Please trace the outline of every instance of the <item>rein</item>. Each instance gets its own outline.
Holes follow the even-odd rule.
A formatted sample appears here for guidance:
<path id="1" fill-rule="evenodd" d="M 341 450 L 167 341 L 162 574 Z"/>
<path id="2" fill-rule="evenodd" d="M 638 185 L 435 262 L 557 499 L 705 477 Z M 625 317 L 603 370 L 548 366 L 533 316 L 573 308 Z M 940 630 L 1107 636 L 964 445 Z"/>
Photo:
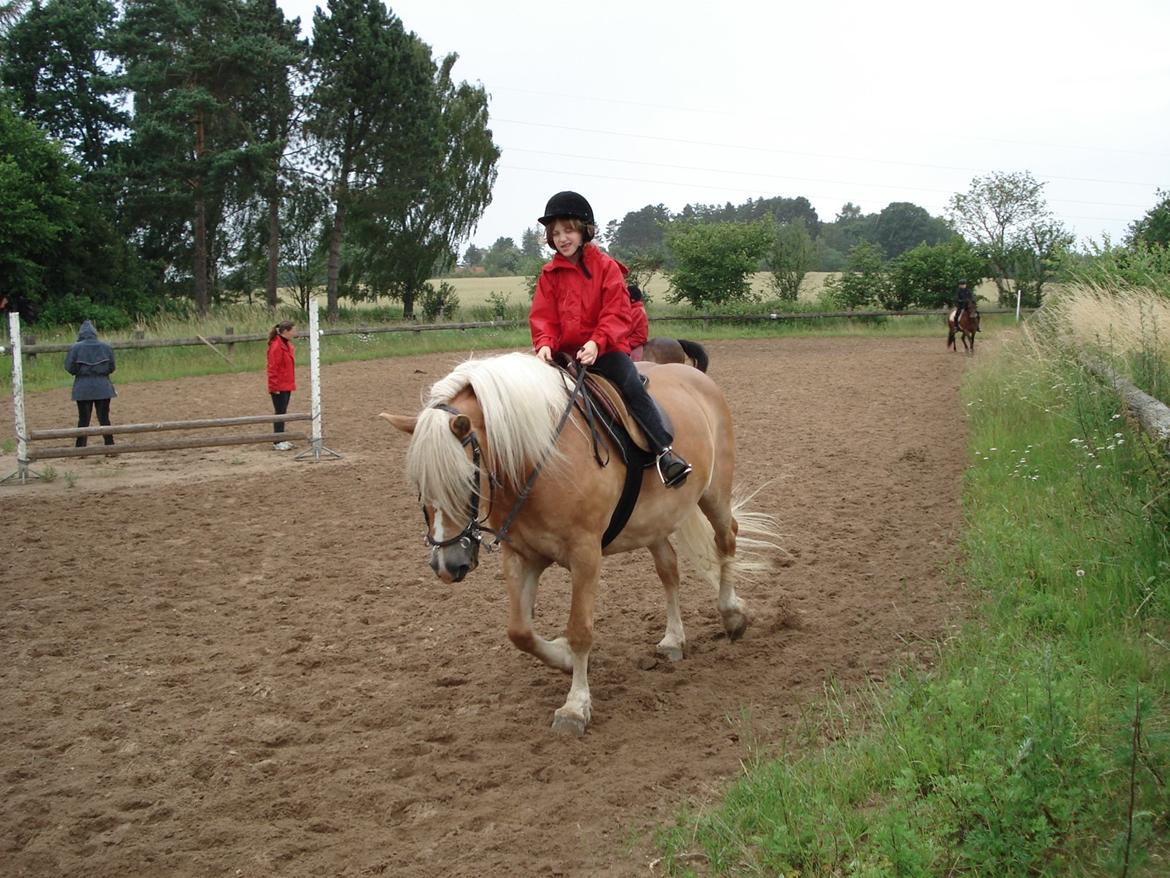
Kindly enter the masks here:
<path id="1" fill-rule="evenodd" d="M 432 548 L 444 548 L 461 542 L 466 549 L 483 543 L 483 533 L 493 534 L 494 539 L 486 545 L 490 552 L 507 539 L 508 531 L 529 495 L 547 460 L 547 456 L 535 465 L 500 527 L 496 529 L 487 526 L 486 522 L 494 501 L 495 477 L 488 473 L 489 493 L 488 512 L 483 521 L 479 520 L 479 509 L 481 474 L 480 469 L 481 447 L 473 429 L 460 441 L 463 446 L 471 445 L 475 487 L 470 497 L 468 510 L 469 516 L 468 524 L 455 536 L 447 540 L 437 541 L 429 534 L 431 524 L 424 506 L 424 516 L 428 529 L 425 539 L 427 545 Z M 586 375 L 586 369 L 581 367 L 564 411 L 554 432 L 552 446 L 563 430 L 582 391 Z M 438 403 L 432 407 L 456 415 L 463 414 L 446 403 Z"/>

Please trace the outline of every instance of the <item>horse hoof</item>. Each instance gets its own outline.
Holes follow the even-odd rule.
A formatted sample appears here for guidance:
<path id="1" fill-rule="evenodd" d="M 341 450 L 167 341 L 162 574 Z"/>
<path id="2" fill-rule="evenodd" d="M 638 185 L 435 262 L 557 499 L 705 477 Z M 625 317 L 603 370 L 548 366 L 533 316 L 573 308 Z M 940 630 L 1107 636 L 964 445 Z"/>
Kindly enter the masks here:
<path id="1" fill-rule="evenodd" d="M 583 736 L 586 730 L 588 719 L 579 715 L 569 712 L 564 707 L 555 712 L 552 729 L 561 734 L 569 734 L 579 738 Z"/>
<path id="2" fill-rule="evenodd" d="M 656 649 L 656 653 L 661 656 L 672 662 L 681 661 L 684 657 L 684 651 L 682 646 L 671 646 L 659 644 Z"/>
<path id="3" fill-rule="evenodd" d="M 725 614 L 723 618 L 723 622 L 725 630 L 730 640 L 734 642 L 741 638 L 745 632 L 748 626 L 748 619 L 742 612 L 735 610 Z"/>

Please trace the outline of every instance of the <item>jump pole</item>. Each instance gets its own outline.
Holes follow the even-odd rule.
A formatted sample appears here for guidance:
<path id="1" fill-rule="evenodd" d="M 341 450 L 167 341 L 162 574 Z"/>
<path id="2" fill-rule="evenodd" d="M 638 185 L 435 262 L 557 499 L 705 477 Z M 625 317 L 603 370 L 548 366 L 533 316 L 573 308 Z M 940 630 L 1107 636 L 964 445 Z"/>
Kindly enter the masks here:
<path id="1" fill-rule="evenodd" d="M 324 457 L 331 459 L 341 459 L 342 455 L 328 448 L 323 445 L 322 414 L 320 387 L 320 353 L 319 349 L 321 333 L 319 326 L 319 305 L 317 297 L 310 297 L 308 302 L 310 353 L 311 430 L 310 447 L 296 456 L 295 460 L 311 459 L 317 463 Z"/>
<path id="2" fill-rule="evenodd" d="M 42 478 L 30 468 L 28 456 L 28 433 L 26 424 L 24 400 L 21 333 L 19 313 L 14 311 L 9 313 L 9 332 L 13 365 L 12 370 L 12 378 L 15 426 L 17 442 L 17 470 L 2 479 L 0 483 L 16 480 L 23 484 L 32 479 Z"/>

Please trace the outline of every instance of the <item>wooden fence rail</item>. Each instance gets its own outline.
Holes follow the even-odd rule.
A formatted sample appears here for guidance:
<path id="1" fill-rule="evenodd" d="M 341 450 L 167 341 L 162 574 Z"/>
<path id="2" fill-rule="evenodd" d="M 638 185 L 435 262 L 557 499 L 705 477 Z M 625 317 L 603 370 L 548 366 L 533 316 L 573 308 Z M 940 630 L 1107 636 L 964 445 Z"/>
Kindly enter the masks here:
<path id="1" fill-rule="evenodd" d="M 256 424 L 312 420 L 312 415 L 307 413 L 292 413 L 294 414 L 245 416 L 217 419 L 208 419 L 100 426 L 93 426 L 82 428 L 66 428 L 28 431 L 28 439 L 33 440 L 85 437 L 108 434 L 126 434 L 239 426 Z"/>
<path id="2" fill-rule="evenodd" d="M 864 319 L 932 316 L 945 317 L 950 309 L 882 311 L 780 312 L 758 315 L 717 314 L 699 315 L 654 315 L 654 323 L 718 322 L 731 323 L 760 323 L 828 319 Z M 457 330 L 461 331 L 490 328 L 501 329 L 528 327 L 527 320 L 496 320 L 461 323 L 332 327 L 317 330 L 320 336 L 363 335 L 391 333 L 415 333 Z M 171 347 L 228 345 L 229 349 L 237 343 L 267 341 L 267 333 L 237 335 L 229 329 L 224 335 L 202 336 L 194 338 L 108 340 L 112 348 L 129 350 Z M 67 352 L 73 343 L 38 343 L 30 336 L 29 343 L 23 345 L 24 355 L 30 355 Z M 981 314 L 1016 314 L 1012 308 L 981 309 Z M 307 337 L 307 332 L 297 332 L 296 337 Z M 10 349 L 4 348 L 0 353 L 11 355 Z M 1024 308 L 1023 313 L 1036 310 Z"/>
<path id="3" fill-rule="evenodd" d="M 1110 367 L 1101 362 L 1082 355 L 1079 359 L 1084 368 L 1117 391 L 1146 434 L 1157 443 L 1163 453 L 1170 456 L 1170 407 L 1141 390 Z"/>

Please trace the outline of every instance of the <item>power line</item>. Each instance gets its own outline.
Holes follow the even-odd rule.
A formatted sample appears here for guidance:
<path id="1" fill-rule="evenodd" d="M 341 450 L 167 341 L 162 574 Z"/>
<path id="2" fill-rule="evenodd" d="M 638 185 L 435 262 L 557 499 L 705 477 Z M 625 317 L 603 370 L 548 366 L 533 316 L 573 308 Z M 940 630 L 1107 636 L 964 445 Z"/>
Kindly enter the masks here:
<path id="1" fill-rule="evenodd" d="M 765 172 L 739 171 L 726 169 L 612 158 L 511 147 L 501 147 L 504 152 L 520 152 L 564 158 L 597 161 L 637 166 L 722 174 L 737 176 L 816 183 L 824 183 L 856 187 L 867 187 L 906 190 L 939 194 L 951 194 L 950 190 L 889 183 L 876 183 L 787 175 L 772 174 Z M 1053 199 L 1054 202 L 1129 208 L 1143 210 L 1149 205 L 1113 202 L 1089 201 L 1066 199 Z"/>
<path id="2" fill-rule="evenodd" d="M 492 90 L 535 95 L 570 102 L 584 100 L 649 109 L 731 117 L 741 117 L 746 113 L 742 108 L 726 109 L 706 107 L 692 107 L 631 100 L 622 98 L 602 97 L 591 95 L 569 95 L 559 92 L 504 86 Z M 1062 149 L 1144 156 L 1155 158 L 1170 158 L 1170 154 L 1111 147 L 1088 146 L 1065 142 L 1049 143 L 988 137 L 981 135 L 968 135 L 966 139 L 1051 149 Z M 788 121 L 777 116 L 761 114 L 754 107 L 751 111 L 753 117 L 782 122 Z"/>
<path id="3" fill-rule="evenodd" d="M 493 121 L 535 127 L 678 144 L 712 147 L 722 149 L 802 156 L 815 158 L 865 162 L 971 173 L 988 173 L 990 170 L 956 166 L 947 166 L 897 160 L 869 158 L 828 153 L 818 153 L 739 144 L 733 144 L 603 130 L 510 119 L 497 118 Z M 1156 183 L 1088 178 L 1049 174 L 1041 174 L 1045 179 L 1108 184 L 1141 186 L 1146 188 L 1157 187 Z"/>
<path id="4" fill-rule="evenodd" d="M 732 186 L 718 186 L 700 183 L 659 180 L 652 180 L 644 178 L 596 174 L 574 171 L 572 176 L 626 182 L 642 183 L 652 185 L 692 189 L 709 189 L 725 192 L 737 192 L 755 195 L 761 194 L 759 188 L 749 189 Z M 565 173 L 562 169 L 532 168 L 513 165 L 500 165 L 501 169 L 550 174 L 554 174 L 563 177 Z M 1062 214 L 1064 219 L 1074 219 L 1103 222 L 1123 222 L 1126 218 L 1110 217 L 1090 217 Z M 809 197 L 824 200 L 837 198 L 840 196 L 817 193 L 809 193 Z M 946 205 L 935 204 L 925 205 L 938 210 L 945 210 Z"/>

